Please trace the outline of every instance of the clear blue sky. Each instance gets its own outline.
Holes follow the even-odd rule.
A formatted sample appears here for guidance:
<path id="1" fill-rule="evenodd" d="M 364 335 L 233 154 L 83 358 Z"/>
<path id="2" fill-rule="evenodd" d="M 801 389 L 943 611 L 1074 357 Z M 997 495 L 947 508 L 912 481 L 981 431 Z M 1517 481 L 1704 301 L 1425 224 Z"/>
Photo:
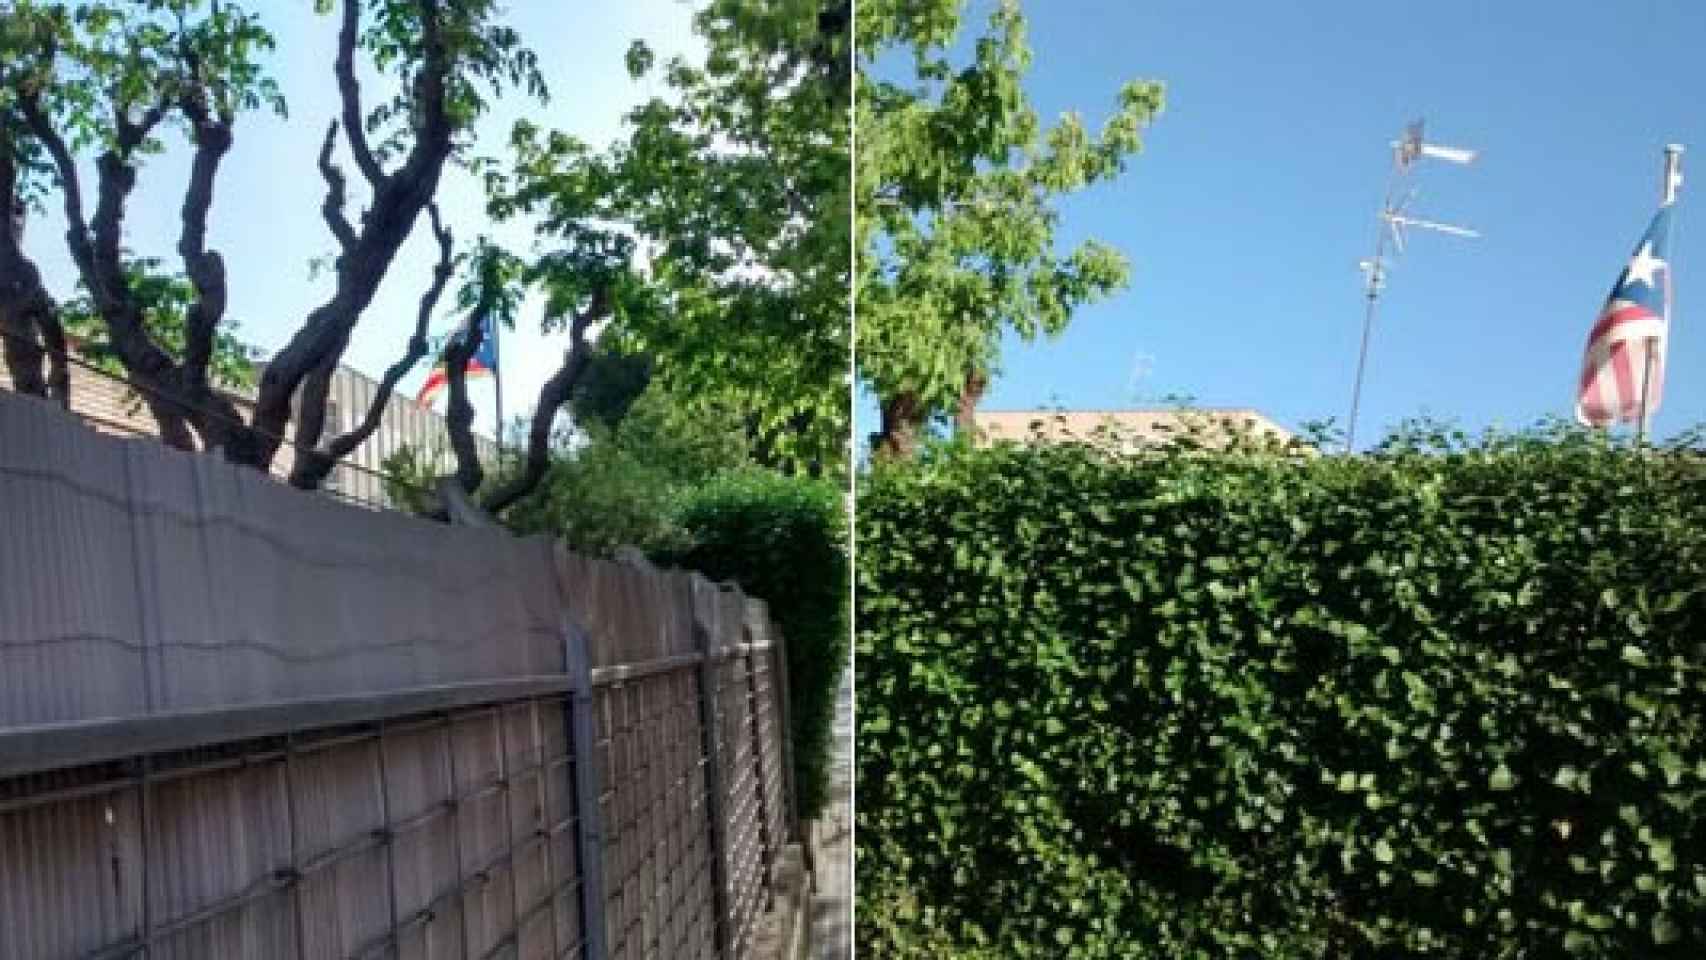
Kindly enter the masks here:
<path id="1" fill-rule="evenodd" d="M 264 4 L 279 47 L 272 61 L 290 108 L 288 120 L 254 113 L 239 120 L 234 147 L 225 162 L 210 220 L 210 245 L 224 253 L 231 291 L 228 319 L 238 322 L 238 336 L 269 351 L 278 349 L 332 289 L 329 276 L 309 279 L 308 260 L 328 253 L 335 245 L 318 212 L 326 188 L 313 163 L 327 123 L 339 110 L 332 70 L 338 19 L 313 14 L 310 3 Z M 509 127 L 522 116 L 603 146 L 622 134 L 622 116 L 631 105 L 664 91 L 656 80 L 632 81 L 622 59 L 633 39 L 646 38 L 663 59 L 697 48 L 689 26 L 695 4 L 674 0 L 553 4 L 528 0 L 511 4 L 508 19 L 537 53 L 552 96 L 544 106 L 512 92 L 482 121 L 476 153 L 501 156 Z M 438 251 L 423 216 L 355 333 L 345 362 L 376 377 L 403 352 Z M 166 132 L 167 153 L 144 166 L 128 212 L 127 243 L 139 255 L 160 257 L 175 270 L 178 217 L 190 159 L 180 133 Z M 504 372 L 505 416 L 511 418 L 531 411 L 540 385 L 560 363 L 565 337 L 538 334 L 538 301 L 526 305 L 515 334 L 505 334 L 500 362 Z M 524 252 L 532 235 L 522 224 L 497 228 L 484 217 L 481 187 L 467 172 L 451 168 L 440 185 L 439 204 L 462 250 L 486 232 Z M 56 297 L 70 298 L 76 273 L 63 243 L 64 222 L 55 196 L 48 217 L 30 226 L 28 246 Z M 470 386 L 480 428 L 490 433 L 494 423 L 493 386 L 487 381 Z M 364 78 L 364 100 L 369 107 L 391 96 L 394 88 L 369 73 Z M 455 326 L 453 288 L 442 298 L 434 333 Z M 351 219 L 363 200 L 359 175 L 340 149 L 351 187 Z M 402 387 L 410 391 L 423 380 L 430 364 L 424 361 Z M 85 196 L 93 196 L 93 163 L 86 163 Z"/>
<path id="2" fill-rule="evenodd" d="M 1477 426 L 1527 424 L 1546 413 L 1568 414 L 1588 327 L 1657 205 L 1663 144 L 1674 141 L 1690 146 L 1673 245 L 1677 294 L 1666 401 L 1653 426 L 1660 436 L 1706 418 L 1706 307 L 1706 226 L 1706 56 L 1706 4 L 1677 0 L 1600 4 L 1583 0 L 1257 3 L 1216 4 L 1184 0 L 1052 0 L 1026 3 L 1035 58 L 1028 88 L 1045 118 L 1076 108 L 1098 126 L 1122 79 L 1164 80 L 1169 105 L 1122 180 L 1064 203 L 1063 242 L 1098 236 L 1124 250 L 1135 265 L 1129 290 L 1082 312 L 1059 341 L 1008 345 L 987 409 L 1127 407 L 1181 392 L 1206 405 L 1258 407 L 1288 425 L 1347 413 L 1363 307 L 1357 261 L 1370 253 L 1390 162 L 1389 142 L 1412 117 L 1426 117 L 1431 140 L 1483 151 L 1469 169 L 1436 163 L 1422 170 L 1417 212 L 1482 230 L 1480 241 L 1416 233 L 1393 273 L 1373 340 L 1358 445 L 1401 418 L 1426 412 Z M 1133 385 L 1141 357 L 1151 369 Z"/>

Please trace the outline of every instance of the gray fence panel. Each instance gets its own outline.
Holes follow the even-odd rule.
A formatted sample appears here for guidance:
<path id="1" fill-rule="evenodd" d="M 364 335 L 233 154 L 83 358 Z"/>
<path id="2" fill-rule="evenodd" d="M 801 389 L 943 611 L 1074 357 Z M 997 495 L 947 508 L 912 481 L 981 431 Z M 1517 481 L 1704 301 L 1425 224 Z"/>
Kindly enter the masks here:
<path id="1" fill-rule="evenodd" d="M 0 958 L 218 958 L 745 958 L 772 887 L 778 851 L 792 831 L 784 677 L 764 605 L 695 575 L 579 556 L 551 543 L 354 508 L 287 488 L 260 474 L 144 441 L 99 437 L 53 406 L 0 392 L 0 701 Z"/>
<path id="2" fill-rule="evenodd" d="M 126 478 L 127 462 L 122 444 L 92 442 L 76 417 L 45 402 L 0 393 L 0 494 L 6 535 L 0 541 L 0 670 L 0 727 L 67 722 L 90 717 L 131 715 L 147 710 L 146 661 L 137 629 L 140 602 Z"/>

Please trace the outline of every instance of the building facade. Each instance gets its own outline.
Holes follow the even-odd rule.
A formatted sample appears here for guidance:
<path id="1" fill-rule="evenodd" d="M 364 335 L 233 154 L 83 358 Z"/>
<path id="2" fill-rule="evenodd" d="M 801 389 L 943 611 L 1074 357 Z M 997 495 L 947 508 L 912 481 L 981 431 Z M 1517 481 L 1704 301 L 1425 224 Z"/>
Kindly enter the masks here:
<path id="1" fill-rule="evenodd" d="M 394 392 L 384 409 L 378 428 L 333 470 L 326 480 L 325 489 L 343 498 L 372 506 L 388 506 L 381 473 L 384 460 L 405 445 L 425 452 L 443 465 L 446 473 L 452 468 L 448 430 L 444 417 L 431 409 L 417 408 L 414 397 Z M 92 428 L 103 433 L 127 436 L 157 436 L 157 424 L 134 390 L 121 379 L 73 363 L 70 367 L 71 407 Z M 354 428 L 365 416 L 378 391 L 378 381 L 347 367 L 337 368 L 329 388 L 324 436 L 330 438 Z M 288 475 L 294 462 L 294 449 L 288 443 L 280 448 L 270 471 L 281 480 Z M 488 437 L 476 434 L 476 444 L 485 463 L 494 461 L 498 445 Z M 227 397 L 247 416 L 253 409 L 253 396 L 231 393 Z M 0 365 L 0 388 L 11 389 L 11 378 Z"/>

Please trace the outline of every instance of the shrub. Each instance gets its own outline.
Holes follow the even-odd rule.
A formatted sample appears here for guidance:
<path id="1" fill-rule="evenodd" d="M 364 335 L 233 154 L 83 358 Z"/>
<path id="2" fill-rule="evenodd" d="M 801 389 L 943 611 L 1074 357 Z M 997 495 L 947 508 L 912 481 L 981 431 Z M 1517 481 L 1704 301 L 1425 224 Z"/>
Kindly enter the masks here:
<path id="1" fill-rule="evenodd" d="M 948 450 L 914 465 L 880 466 L 859 494 L 857 894 L 864 957 L 1702 957 L 1706 945 L 1706 470 L 1697 450 L 1639 454 L 1566 429 L 1475 441 L 1424 425 L 1401 432 L 1372 457 L 1295 457 L 1273 448 L 1113 457 L 1089 445 Z"/>
<path id="2" fill-rule="evenodd" d="M 687 533 L 692 546 L 656 555 L 658 560 L 698 570 L 714 580 L 734 580 L 747 594 L 765 599 L 787 645 L 791 725 L 800 817 L 815 818 L 827 802 L 834 699 L 848 655 L 847 597 L 849 572 L 845 544 L 844 500 L 840 492 L 824 481 L 788 477 L 754 468 L 724 475 L 684 495 L 674 512 L 675 523 Z"/>

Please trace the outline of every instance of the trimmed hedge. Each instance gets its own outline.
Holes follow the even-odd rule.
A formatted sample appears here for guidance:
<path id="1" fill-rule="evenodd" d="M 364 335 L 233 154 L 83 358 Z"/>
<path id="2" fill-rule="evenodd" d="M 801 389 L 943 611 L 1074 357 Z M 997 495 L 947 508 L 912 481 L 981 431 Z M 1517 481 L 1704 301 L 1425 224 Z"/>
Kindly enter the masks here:
<path id="1" fill-rule="evenodd" d="M 1112 458 L 1086 445 L 942 450 L 916 465 L 880 466 L 860 492 L 858 542 L 858 940 L 864 957 L 1312 957 L 1703 957 L 1706 946 L 1706 470 L 1697 452 L 1633 453 L 1564 429 L 1481 441 L 1407 437 L 1366 458 L 1309 457 L 1249 449 Z"/>
<path id="2" fill-rule="evenodd" d="M 835 694 L 848 658 L 847 602 L 849 571 L 845 543 L 845 502 L 841 492 L 829 483 L 752 469 L 725 474 L 686 495 L 674 510 L 675 520 L 693 540 L 689 548 L 656 556 L 659 561 L 696 569 L 715 580 L 733 580 L 748 594 L 765 599 L 787 645 L 791 718 L 799 815 L 805 819 L 817 818 L 827 800 Z"/>

